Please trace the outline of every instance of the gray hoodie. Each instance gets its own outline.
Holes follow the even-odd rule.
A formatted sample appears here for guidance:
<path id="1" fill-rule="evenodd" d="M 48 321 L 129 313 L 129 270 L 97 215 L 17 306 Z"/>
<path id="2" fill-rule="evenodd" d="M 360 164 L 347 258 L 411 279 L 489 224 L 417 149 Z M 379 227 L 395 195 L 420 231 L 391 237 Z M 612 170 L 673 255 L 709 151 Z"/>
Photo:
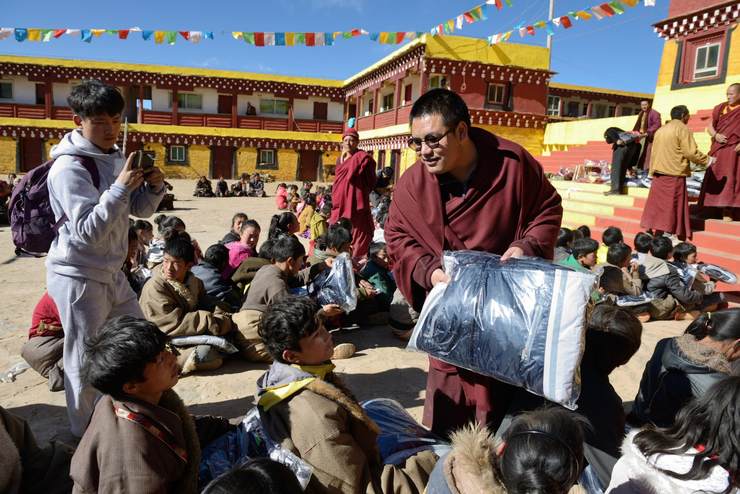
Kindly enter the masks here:
<path id="1" fill-rule="evenodd" d="M 65 213 L 68 219 L 60 229 L 48 253 L 46 264 L 48 271 L 65 276 L 89 279 L 103 283 L 111 283 L 124 262 L 128 247 L 129 214 L 146 218 L 155 212 L 164 194 L 164 187 L 157 193 L 145 184 L 130 194 L 125 187 L 115 184 L 115 180 L 125 164 L 123 154 L 117 147 L 110 153 L 105 153 L 85 138 L 79 129 L 64 135 L 61 142 L 51 150 L 50 157 L 56 159 L 50 171 L 47 182 L 52 210 L 58 220 Z M 95 189 L 90 173 L 71 155 L 82 155 L 94 158 L 100 177 L 99 187 Z"/>
<path id="2" fill-rule="evenodd" d="M 299 368 L 276 361 L 270 367 L 257 381 L 257 390 L 256 397 L 257 401 L 266 392 L 267 388 L 289 384 L 295 381 L 301 380 L 306 378 L 315 377 Z"/>

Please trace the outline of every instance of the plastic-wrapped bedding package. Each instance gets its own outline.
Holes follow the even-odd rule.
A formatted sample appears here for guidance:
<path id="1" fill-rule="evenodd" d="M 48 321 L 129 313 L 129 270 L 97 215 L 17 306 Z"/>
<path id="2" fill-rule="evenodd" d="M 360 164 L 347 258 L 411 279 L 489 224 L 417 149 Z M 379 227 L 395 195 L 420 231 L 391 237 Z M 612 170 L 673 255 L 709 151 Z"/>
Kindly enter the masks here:
<path id="1" fill-rule="evenodd" d="M 357 307 L 358 291 L 355 282 L 352 261 L 348 253 L 342 253 L 334 259 L 331 269 L 328 272 L 324 271 L 317 276 L 309 287 L 308 292 L 310 296 L 315 296 L 319 305 L 336 304 L 346 313 L 352 312 Z"/>
<path id="2" fill-rule="evenodd" d="M 737 278 L 736 274 L 720 266 L 712 264 L 699 263 L 696 268 L 711 279 L 724 282 L 730 284 L 737 284 Z"/>
<path id="3" fill-rule="evenodd" d="M 596 279 L 595 275 L 576 271 L 536 258 L 511 259 L 501 264 L 500 256 L 476 251 L 445 252 L 443 258 L 444 270 L 451 278 L 450 282 L 436 285 L 427 298 L 409 343 L 409 348 L 419 350 L 443 361 L 523 388 L 574 410 L 580 393 L 580 362 L 584 349 L 586 308 Z"/>

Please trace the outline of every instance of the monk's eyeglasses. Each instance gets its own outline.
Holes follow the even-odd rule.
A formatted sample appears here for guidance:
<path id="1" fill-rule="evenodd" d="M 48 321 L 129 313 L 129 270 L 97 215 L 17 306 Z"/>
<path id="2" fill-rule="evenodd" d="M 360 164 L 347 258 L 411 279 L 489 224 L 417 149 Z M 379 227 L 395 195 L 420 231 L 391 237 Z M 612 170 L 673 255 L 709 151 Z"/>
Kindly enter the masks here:
<path id="1" fill-rule="evenodd" d="M 430 135 L 425 136 L 423 139 L 419 138 L 412 137 L 407 140 L 408 147 L 417 152 L 421 151 L 422 147 L 422 143 L 426 144 L 430 149 L 434 149 L 439 147 L 441 140 L 456 129 L 453 127 L 440 136 Z"/>

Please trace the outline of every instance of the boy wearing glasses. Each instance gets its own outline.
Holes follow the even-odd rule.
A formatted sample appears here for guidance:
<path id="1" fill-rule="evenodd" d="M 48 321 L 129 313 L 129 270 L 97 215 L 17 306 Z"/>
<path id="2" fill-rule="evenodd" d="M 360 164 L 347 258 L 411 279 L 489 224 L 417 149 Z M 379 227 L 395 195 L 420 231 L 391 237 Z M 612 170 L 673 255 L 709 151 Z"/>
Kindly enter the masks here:
<path id="1" fill-rule="evenodd" d="M 373 236 L 374 226 L 371 210 L 370 193 L 374 189 L 377 178 L 375 172 L 376 164 L 372 157 L 365 151 L 358 149 L 359 141 L 359 135 L 356 129 L 351 128 L 344 131 L 342 143 L 342 153 L 337 162 L 332 194 L 332 210 L 329 223 L 334 224 L 341 217 L 350 219 L 352 224 L 352 245 L 353 257 L 362 258 L 366 255 Z"/>
<path id="2" fill-rule="evenodd" d="M 433 89 L 423 94 L 414 104 L 410 113 L 411 131 L 409 146 L 416 151 L 418 159 L 398 180 L 385 226 L 385 239 L 395 278 L 401 292 L 415 309 L 420 309 L 426 295 L 436 283 L 449 281 L 440 264 L 443 250 L 475 250 L 499 254 L 504 259 L 526 255 L 551 259 L 562 218 L 561 198 L 544 175 L 541 165 L 521 146 L 478 128 L 473 128 L 467 106 L 460 96 L 446 89 Z M 475 419 L 496 428 L 507 407 L 513 388 L 493 379 L 430 358 L 424 416 L 424 423 L 440 435 L 458 428 Z"/>
<path id="3" fill-rule="evenodd" d="M 167 335 L 150 322 L 128 316 L 122 316 L 108 322 L 101 330 L 88 336 L 85 342 L 85 362 L 82 369 L 83 381 L 104 394 L 96 406 L 90 423 L 72 459 L 70 476 L 74 482 L 74 493 L 115 492 L 129 492 L 196 493 L 201 446 L 232 428 L 226 419 L 211 417 L 193 418 L 179 397 L 172 389 L 178 381 L 180 371 L 174 350 L 167 342 Z"/>

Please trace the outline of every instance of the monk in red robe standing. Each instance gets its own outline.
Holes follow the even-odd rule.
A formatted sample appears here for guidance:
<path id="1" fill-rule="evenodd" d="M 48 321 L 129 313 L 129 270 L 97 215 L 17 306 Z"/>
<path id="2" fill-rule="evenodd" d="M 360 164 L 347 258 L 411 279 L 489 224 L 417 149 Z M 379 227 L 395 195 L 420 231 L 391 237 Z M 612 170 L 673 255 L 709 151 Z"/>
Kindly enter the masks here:
<path id="1" fill-rule="evenodd" d="M 403 295 L 418 310 L 435 284 L 448 281 L 441 264 L 443 251 L 468 249 L 500 254 L 504 259 L 527 255 L 551 259 L 562 218 L 561 198 L 545 177 L 541 165 L 520 145 L 496 136 L 482 129 L 472 127 L 468 108 L 460 96 L 446 89 L 434 89 L 421 96 L 412 107 L 409 146 L 417 152 L 418 161 L 403 174 L 397 183 L 385 227 L 385 236 L 396 282 Z M 423 422 L 437 433 L 445 434 L 475 419 L 496 428 L 505 414 L 515 388 L 489 377 L 430 358 Z"/>
<path id="2" fill-rule="evenodd" d="M 736 83 L 729 86 L 727 90 L 727 101 L 715 107 L 712 114 L 712 123 L 708 130 L 712 138 L 712 144 L 709 155 L 717 159 L 707 170 L 703 184 L 701 198 L 701 206 L 708 207 L 722 208 L 724 221 L 732 221 L 740 205 L 740 84 Z"/>
<path id="3" fill-rule="evenodd" d="M 343 132 L 342 153 L 337 163 L 332 193 L 332 209 L 330 220 L 332 224 L 342 217 L 350 219 L 352 226 L 352 246 L 353 256 L 359 258 L 366 256 L 373 236 L 374 227 L 369 196 L 375 185 L 376 179 L 375 169 L 376 165 L 372 157 L 365 151 L 358 149 L 359 135 L 356 129 L 350 128 Z"/>
<path id="4" fill-rule="evenodd" d="M 651 102 L 647 100 L 641 100 L 641 109 L 634 127 L 632 131 L 637 131 L 643 140 L 643 144 L 637 164 L 638 169 L 649 170 L 650 166 L 652 145 L 655 132 L 661 127 L 661 114 L 651 107 Z"/>

